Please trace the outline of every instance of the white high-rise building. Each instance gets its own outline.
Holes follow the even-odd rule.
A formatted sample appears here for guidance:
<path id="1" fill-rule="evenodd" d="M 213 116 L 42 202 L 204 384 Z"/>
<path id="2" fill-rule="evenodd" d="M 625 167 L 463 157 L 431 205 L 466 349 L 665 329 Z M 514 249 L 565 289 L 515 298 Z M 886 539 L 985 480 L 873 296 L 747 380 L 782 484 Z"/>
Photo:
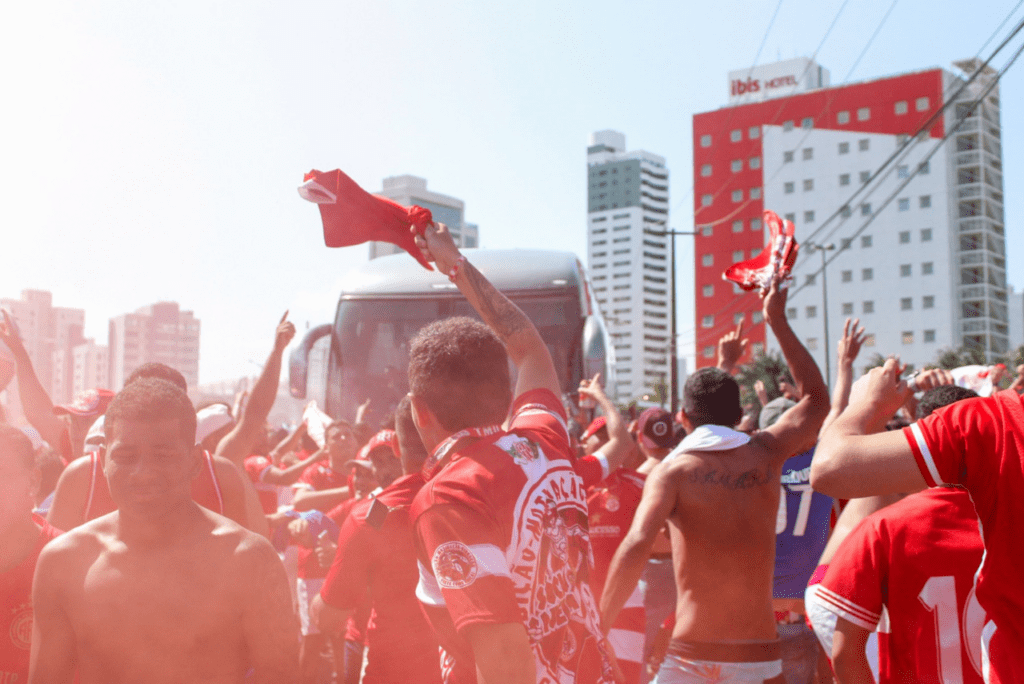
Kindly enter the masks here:
<path id="1" fill-rule="evenodd" d="M 616 380 L 609 393 L 612 399 L 620 402 L 652 398 L 670 383 L 670 363 L 674 363 L 670 338 L 672 277 L 669 240 L 665 233 L 669 226 L 669 174 L 663 157 L 642 150 L 626 151 L 625 134 L 606 129 L 592 134 L 587 152 L 588 180 L 588 263 L 594 291 L 614 344 Z"/>
<path id="2" fill-rule="evenodd" d="M 191 311 L 182 311 L 176 302 L 160 302 L 117 317 L 110 320 L 108 341 L 109 369 L 109 388 L 119 390 L 127 378 L 137 367 L 150 362 L 163 363 L 181 372 L 190 388 L 198 385 L 200 324 Z"/>
<path id="3" fill-rule="evenodd" d="M 88 339 L 81 344 L 75 346 L 71 351 L 72 367 L 71 382 L 73 395 L 77 396 L 81 392 L 94 388 L 107 387 L 109 379 L 108 347 L 104 345 L 99 345 L 92 339 Z"/>
<path id="4" fill-rule="evenodd" d="M 466 223 L 464 219 L 464 202 L 456 198 L 427 190 L 427 180 L 413 175 L 400 175 L 383 179 L 383 189 L 375 193 L 404 206 L 417 205 L 431 211 L 434 220 L 447 226 L 457 246 L 461 248 L 475 248 L 479 246 L 479 233 L 477 224 Z M 369 247 L 370 259 L 393 254 L 403 253 L 403 249 L 393 244 L 382 242 L 370 242 Z"/>

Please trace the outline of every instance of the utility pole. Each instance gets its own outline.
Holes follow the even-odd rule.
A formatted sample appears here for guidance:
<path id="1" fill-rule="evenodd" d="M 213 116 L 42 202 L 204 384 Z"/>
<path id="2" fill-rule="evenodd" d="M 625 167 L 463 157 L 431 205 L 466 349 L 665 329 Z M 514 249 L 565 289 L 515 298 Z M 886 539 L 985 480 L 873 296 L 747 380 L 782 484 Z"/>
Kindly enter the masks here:
<path id="1" fill-rule="evenodd" d="M 824 353 L 826 376 L 826 386 L 831 388 L 830 369 L 830 361 L 831 351 L 829 337 L 828 310 L 827 287 L 827 274 L 826 251 L 831 251 L 836 249 L 835 243 L 831 243 L 824 245 L 817 243 L 805 243 L 806 247 L 812 251 L 817 251 L 821 254 L 822 266 L 821 270 L 822 278 L 823 304 L 824 342 Z"/>

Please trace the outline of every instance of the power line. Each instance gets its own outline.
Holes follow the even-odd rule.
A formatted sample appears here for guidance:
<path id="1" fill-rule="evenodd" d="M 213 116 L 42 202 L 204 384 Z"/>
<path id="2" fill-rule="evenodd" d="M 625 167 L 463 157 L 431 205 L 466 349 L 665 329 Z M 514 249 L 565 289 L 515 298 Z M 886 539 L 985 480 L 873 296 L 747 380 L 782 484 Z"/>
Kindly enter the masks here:
<path id="1" fill-rule="evenodd" d="M 899 0 L 894 0 L 878 25 L 862 51 L 853 64 L 844 81 L 848 81 L 852 75 L 883 27 Z"/>

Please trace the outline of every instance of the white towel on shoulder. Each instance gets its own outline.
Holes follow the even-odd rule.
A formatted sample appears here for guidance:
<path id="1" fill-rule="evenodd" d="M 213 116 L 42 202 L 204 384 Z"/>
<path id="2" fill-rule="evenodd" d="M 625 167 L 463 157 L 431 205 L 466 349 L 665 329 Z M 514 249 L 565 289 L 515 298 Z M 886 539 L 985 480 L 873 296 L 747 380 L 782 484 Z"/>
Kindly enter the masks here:
<path id="1" fill-rule="evenodd" d="M 733 449 L 746 445 L 750 440 L 750 436 L 728 427 L 717 425 L 702 425 L 686 436 L 683 440 L 666 458 L 667 461 L 684 452 L 710 451 L 721 451 Z"/>

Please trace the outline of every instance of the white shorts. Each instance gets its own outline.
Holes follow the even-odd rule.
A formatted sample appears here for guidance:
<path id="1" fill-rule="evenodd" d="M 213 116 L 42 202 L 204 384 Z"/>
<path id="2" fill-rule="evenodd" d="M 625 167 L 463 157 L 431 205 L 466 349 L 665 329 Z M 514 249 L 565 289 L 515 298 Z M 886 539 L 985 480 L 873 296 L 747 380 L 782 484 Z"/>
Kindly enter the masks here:
<path id="1" fill-rule="evenodd" d="M 297 578 L 296 583 L 298 606 L 298 611 L 300 620 L 301 632 L 302 636 L 317 634 L 321 633 L 316 624 L 312 624 L 310 617 L 310 608 L 313 601 L 319 594 L 325 580 L 324 578 Z"/>
<path id="2" fill-rule="evenodd" d="M 656 677 L 655 684 L 702 684 L 710 681 L 733 684 L 786 684 L 784 679 L 779 641 L 747 642 L 704 643 L 687 642 L 673 639 Z"/>

